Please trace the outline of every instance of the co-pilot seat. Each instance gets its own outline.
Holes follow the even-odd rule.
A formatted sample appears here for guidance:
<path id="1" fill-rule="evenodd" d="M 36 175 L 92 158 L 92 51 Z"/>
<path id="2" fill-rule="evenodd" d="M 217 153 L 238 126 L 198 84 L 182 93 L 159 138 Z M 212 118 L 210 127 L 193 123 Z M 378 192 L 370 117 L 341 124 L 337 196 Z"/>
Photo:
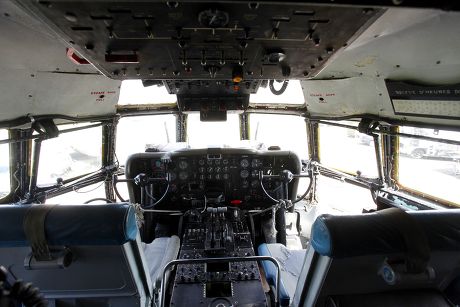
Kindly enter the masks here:
<path id="1" fill-rule="evenodd" d="M 453 306 L 445 296 L 445 290 L 460 274 L 460 210 L 432 210 L 408 212 L 393 208 L 368 214 L 345 216 L 322 215 L 318 217 L 312 227 L 311 245 L 307 252 L 292 304 L 296 306 L 346 307 L 351 306 Z"/>
<path id="2" fill-rule="evenodd" d="M 174 249 L 167 246 L 175 245 L 175 238 L 167 238 L 144 245 L 140 242 L 134 209 L 131 205 L 122 203 L 106 205 L 76 205 L 62 206 L 40 205 L 0 205 L 0 265 L 7 267 L 14 277 L 30 282 L 39 287 L 51 306 L 79 307 L 108 306 L 112 307 L 133 306 L 150 306 L 155 288 L 152 280 L 157 283 L 156 279 L 164 264 L 175 258 Z M 163 248 L 163 254 L 151 252 Z M 149 261 L 154 265 L 149 268 Z M 171 252 L 165 254 L 166 249 Z"/>

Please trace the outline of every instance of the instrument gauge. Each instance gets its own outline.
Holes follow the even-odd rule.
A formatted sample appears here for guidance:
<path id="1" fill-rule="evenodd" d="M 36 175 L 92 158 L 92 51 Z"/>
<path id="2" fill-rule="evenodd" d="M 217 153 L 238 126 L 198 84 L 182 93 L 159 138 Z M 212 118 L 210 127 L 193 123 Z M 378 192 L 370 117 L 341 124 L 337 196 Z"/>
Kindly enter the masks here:
<path id="1" fill-rule="evenodd" d="M 221 167 L 215 167 L 215 171 L 216 173 L 220 173 L 221 171 Z"/>
<path id="2" fill-rule="evenodd" d="M 199 167 L 198 171 L 200 172 L 198 173 L 204 173 L 205 172 L 205 168 L 203 167 Z"/>
<path id="3" fill-rule="evenodd" d="M 170 181 L 174 181 L 177 177 L 177 176 L 174 172 L 170 172 L 169 175 Z"/>
<path id="4" fill-rule="evenodd" d="M 206 162 L 205 161 L 204 159 L 200 159 L 198 162 L 200 166 L 204 166 Z"/>
<path id="5" fill-rule="evenodd" d="M 214 169 L 212 168 L 214 167 L 208 167 L 207 170 L 208 173 L 212 173 Z"/>
<path id="6" fill-rule="evenodd" d="M 244 179 L 248 177 L 249 177 L 249 171 L 244 169 L 245 170 L 241 170 L 240 175 L 240 177 Z"/>
<path id="7" fill-rule="evenodd" d="M 179 168 L 183 170 L 187 168 L 188 166 L 188 162 L 185 160 L 180 160 L 178 164 Z"/>
<path id="8" fill-rule="evenodd" d="M 261 160 L 256 158 L 255 160 L 254 158 L 251 162 L 252 169 L 253 168 L 258 168 L 262 166 L 262 162 Z"/>
<path id="9" fill-rule="evenodd" d="M 249 184 L 249 182 L 245 180 L 245 181 L 242 182 L 242 188 L 248 188 Z"/>
<path id="10" fill-rule="evenodd" d="M 251 175 L 252 178 L 258 178 L 259 176 L 259 171 L 257 170 L 252 170 Z"/>
<path id="11" fill-rule="evenodd" d="M 227 159 L 223 159 L 222 162 L 222 164 L 227 165 L 229 164 L 229 160 Z"/>
<path id="12" fill-rule="evenodd" d="M 247 168 L 249 166 L 249 162 L 248 159 L 242 159 L 240 162 L 240 166 L 243 168 Z"/>
<path id="13" fill-rule="evenodd" d="M 224 175 L 223 173 L 223 178 L 224 180 L 228 180 L 230 178 L 229 174 L 225 173 Z"/>
<path id="14" fill-rule="evenodd" d="M 251 186 L 252 188 L 256 188 L 260 185 L 258 180 L 254 180 L 252 181 L 251 182 Z"/>
<path id="15" fill-rule="evenodd" d="M 188 179 L 188 173 L 184 171 L 180 171 L 182 172 L 179 172 L 179 179 L 184 181 Z"/>

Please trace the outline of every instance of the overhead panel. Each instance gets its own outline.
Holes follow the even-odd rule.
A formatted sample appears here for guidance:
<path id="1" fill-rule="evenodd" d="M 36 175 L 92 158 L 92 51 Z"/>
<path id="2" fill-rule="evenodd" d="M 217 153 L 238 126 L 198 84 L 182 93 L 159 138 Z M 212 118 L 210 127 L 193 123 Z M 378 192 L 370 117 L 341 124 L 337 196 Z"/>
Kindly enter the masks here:
<path id="1" fill-rule="evenodd" d="M 249 81 L 249 88 L 256 86 L 250 80 L 277 79 L 305 79 L 315 75 L 333 54 L 349 43 L 360 29 L 383 10 L 378 9 L 354 7 L 338 7 L 298 4 L 242 2 L 213 3 L 209 2 L 158 2 L 136 1 L 36 1 L 20 0 L 48 24 L 68 43 L 106 75 L 115 79 L 197 80 L 230 80 L 236 82 Z"/>

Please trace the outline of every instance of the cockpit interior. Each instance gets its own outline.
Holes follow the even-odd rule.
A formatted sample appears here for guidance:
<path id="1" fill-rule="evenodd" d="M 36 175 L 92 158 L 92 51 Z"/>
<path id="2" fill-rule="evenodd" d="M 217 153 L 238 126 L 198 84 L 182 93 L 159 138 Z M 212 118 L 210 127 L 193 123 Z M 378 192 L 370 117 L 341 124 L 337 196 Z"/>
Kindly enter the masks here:
<path id="1" fill-rule="evenodd" d="M 36 0 L 2 0 L 0 8 L 0 307 L 239 307 L 460 306 L 460 3 L 444 0 L 341 0 L 293 1 Z"/>

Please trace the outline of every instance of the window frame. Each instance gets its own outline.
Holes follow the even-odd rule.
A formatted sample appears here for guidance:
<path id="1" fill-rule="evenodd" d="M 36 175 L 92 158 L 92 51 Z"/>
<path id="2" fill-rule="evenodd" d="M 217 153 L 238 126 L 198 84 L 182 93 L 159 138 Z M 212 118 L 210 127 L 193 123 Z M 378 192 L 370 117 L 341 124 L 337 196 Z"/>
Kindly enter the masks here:
<path id="1" fill-rule="evenodd" d="M 15 157 L 13 150 L 13 146 L 11 146 L 11 142 L 7 142 L 5 143 L 0 145 L 4 145 L 7 147 L 8 155 L 8 164 L 7 164 L 9 183 L 9 191 L 2 197 L 0 197 L 0 204 L 6 202 L 8 202 L 12 197 L 14 193 L 14 190 L 16 186 L 14 185 L 12 164 L 14 155 Z M 4 128 L 0 130 L 5 130 L 7 135 L 7 139 L 4 140 L 10 140 L 11 138 L 11 131 L 8 129 Z"/>

